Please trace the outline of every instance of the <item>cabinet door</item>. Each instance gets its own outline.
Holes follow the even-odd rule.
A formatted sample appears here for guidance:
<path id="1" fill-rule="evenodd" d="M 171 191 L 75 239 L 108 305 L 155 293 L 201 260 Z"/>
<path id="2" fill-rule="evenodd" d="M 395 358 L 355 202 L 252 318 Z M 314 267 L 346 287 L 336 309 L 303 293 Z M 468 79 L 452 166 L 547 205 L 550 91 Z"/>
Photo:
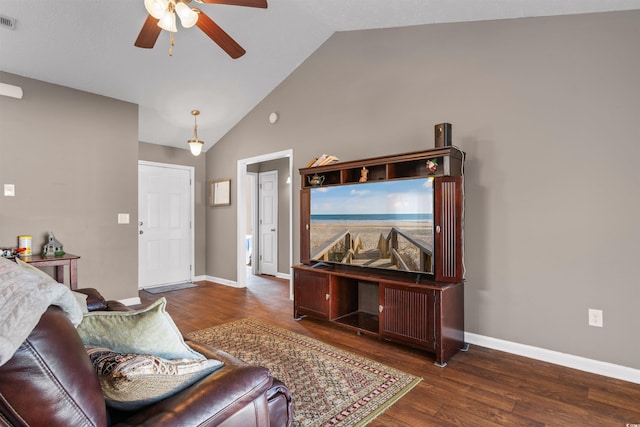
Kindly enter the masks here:
<path id="1" fill-rule="evenodd" d="M 298 269 L 294 269 L 294 318 L 298 318 L 303 315 L 309 315 L 321 318 L 329 318 L 329 283 L 330 275 L 326 273 L 321 273 Z"/>
<path id="2" fill-rule="evenodd" d="M 380 333 L 381 337 L 396 341 L 404 342 L 431 351 L 435 351 L 434 308 L 434 291 L 427 289 L 411 288 L 400 285 L 385 284 L 381 285 L 380 294 Z"/>
<path id="3" fill-rule="evenodd" d="M 435 277 L 437 281 L 452 282 L 459 282 L 463 280 L 463 236 L 462 232 L 463 212 L 463 184 L 462 177 L 437 177 L 435 183 L 435 204 L 434 208 L 435 234 Z"/>

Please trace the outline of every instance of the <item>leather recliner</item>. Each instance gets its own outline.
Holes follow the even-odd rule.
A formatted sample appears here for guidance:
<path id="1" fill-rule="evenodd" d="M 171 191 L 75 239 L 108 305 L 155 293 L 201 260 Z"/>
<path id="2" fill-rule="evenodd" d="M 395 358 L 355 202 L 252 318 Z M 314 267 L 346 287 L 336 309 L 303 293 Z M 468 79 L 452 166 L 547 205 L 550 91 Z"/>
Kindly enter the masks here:
<path id="1" fill-rule="evenodd" d="M 51 306 L 42 316 L 38 324 L 9 361 L 0 367 L 0 426 L 65 426 L 169 426 L 173 427 L 200 426 L 279 427 L 292 425 L 292 411 L 291 396 L 286 386 L 272 377 L 267 368 L 247 364 L 224 352 L 196 342 L 185 340 L 190 347 L 207 357 L 224 361 L 224 366 L 196 383 L 166 399 L 133 412 L 118 411 L 106 406 L 97 376 L 79 336 L 72 324 L 59 308 Z M 89 295 L 87 302 L 89 310 L 129 310 L 126 306 L 114 301 L 106 301 L 95 289 L 79 290 Z"/>

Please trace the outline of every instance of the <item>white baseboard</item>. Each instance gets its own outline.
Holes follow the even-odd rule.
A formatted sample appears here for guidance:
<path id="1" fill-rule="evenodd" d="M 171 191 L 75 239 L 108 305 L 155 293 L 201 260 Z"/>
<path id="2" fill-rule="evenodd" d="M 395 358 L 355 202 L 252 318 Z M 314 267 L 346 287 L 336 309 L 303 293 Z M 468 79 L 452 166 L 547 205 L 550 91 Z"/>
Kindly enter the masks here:
<path id="1" fill-rule="evenodd" d="M 241 288 L 240 287 L 236 281 L 232 281 L 227 279 L 220 278 L 206 275 L 203 280 L 209 281 L 237 288 Z"/>
<path id="2" fill-rule="evenodd" d="M 131 297 L 133 298 L 129 298 L 120 300 L 117 301 L 123 304 L 128 306 L 141 304 L 141 301 L 139 297 Z"/>
<path id="3" fill-rule="evenodd" d="M 203 281 L 207 280 L 207 276 L 206 275 L 203 275 L 199 276 L 195 276 L 192 278 L 192 282 Z"/>
<path id="4" fill-rule="evenodd" d="M 238 285 L 237 281 L 230 280 L 211 276 L 206 275 L 202 276 L 199 276 L 192 281 L 209 281 L 233 287 L 239 288 L 242 287 Z M 276 276 L 278 278 L 289 280 L 291 276 L 289 274 L 281 273 L 277 273 Z"/>
<path id="5" fill-rule="evenodd" d="M 467 332 L 465 332 L 465 342 L 480 346 L 494 349 L 522 356 L 588 372 L 638 384 L 640 384 L 640 370 L 636 369 L 568 354 L 527 345 L 507 341 Z"/>

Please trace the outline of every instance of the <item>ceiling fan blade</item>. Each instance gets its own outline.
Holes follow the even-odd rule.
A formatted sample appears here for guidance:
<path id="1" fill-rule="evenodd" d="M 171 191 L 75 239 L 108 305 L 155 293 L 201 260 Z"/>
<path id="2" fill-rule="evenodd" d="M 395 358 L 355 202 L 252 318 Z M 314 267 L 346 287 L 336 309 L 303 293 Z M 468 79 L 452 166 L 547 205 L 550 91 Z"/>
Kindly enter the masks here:
<path id="1" fill-rule="evenodd" d="M 153 48 L 157 39 L 162 29 L 156 24 L 160 21 L 149 14 L 134 44 L 136 47 L 145 48 Z"/>
<path id="2" fill-rule="evenodd" d="M 216 43 L 230 56 L 234 59 L 239 58 L 247 52 L 243 48 L 209 17 L 201 11 L 199 11 L 199 15 L 196 24 L 200 29 Z"/>
<path id="3" fill-rule="evenodd" d="M 195 0 L 203 3 L 216 4 L 220 4 L 242 6 L 260 8 L 267 8 L 267 0 Z"/>

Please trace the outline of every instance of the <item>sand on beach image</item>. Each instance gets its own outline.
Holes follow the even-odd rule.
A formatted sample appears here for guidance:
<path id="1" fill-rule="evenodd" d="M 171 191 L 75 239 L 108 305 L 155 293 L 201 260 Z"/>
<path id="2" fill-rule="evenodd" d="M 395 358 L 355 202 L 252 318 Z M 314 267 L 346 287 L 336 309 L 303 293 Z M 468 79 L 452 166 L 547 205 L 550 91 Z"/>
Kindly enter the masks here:
<path id="1" fill-rule="evenodd" d="M 368 261 L 361 260 L 369 256 L 380 257 L 379 246 L 380 237 L 387 238 L 393 226 L 408 235 L 423 246 L 432 250 L 433 246 L 433 221 L 403 221 L 392 223 L 385 221 L 376 222 L 372 221 L 330 222 L 312 221 L 310 231 L 311 253 L 312 259 L 323 260 L 317 252 L 323 248 L 332 247 L 326 253 L 326 260 L 340 263 L 345 253 L 344 238 L 340 239 L 334 246 L 329 245 L 347 231 L 351 232 L 352 240 L 359 236 L 362 245 L 360 259 L 354 260 L 352 264 L 365 265 Z M 397 252 L 400 254 L 410 271 L 422 271 L 420 267 L 420 249 L 413 243 L 399 235 Z M 396 269 L 397 267 L 388 261 L 381 260 L 376 262 L 370 260 L 371 266 Z M 426 271 L 432 271 L 429 265 Z"/>

